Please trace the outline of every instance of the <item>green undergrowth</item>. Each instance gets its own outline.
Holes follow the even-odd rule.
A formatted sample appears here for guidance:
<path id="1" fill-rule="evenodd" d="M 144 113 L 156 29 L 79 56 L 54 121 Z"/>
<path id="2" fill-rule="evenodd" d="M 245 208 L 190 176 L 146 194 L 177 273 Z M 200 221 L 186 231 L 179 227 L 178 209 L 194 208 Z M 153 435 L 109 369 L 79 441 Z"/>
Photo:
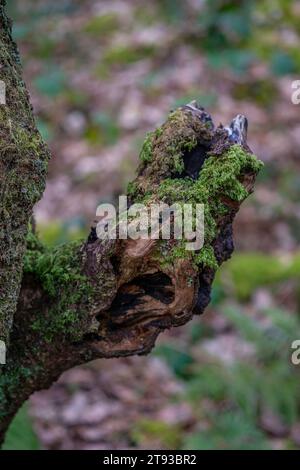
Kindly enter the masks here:
<path id="1" fill-rule="evenodd" d="M 156 46 L 152 44 L 136 44 L 120 44 L 118 45 L 113 45 L 109 48 L 105 50 L 101 59 L 95 67 L 94 71 L 96 78 L 105 80 L 110 78 L 114 70 L 126 67 L 129 67 L 142 60 L 153 58 L 157 52 Z M 95 35 L 100 34 L 97 29 L 93 30 L 93 25 L 89 27 L 89 33 Z"/>
<path id="2" fill-rule="evenodd" d="M 162 420 L 148 419 L 145 418 L 138 421 L 133 427 L 131 433 L 131 438 L 136 445 L 144 445 L 148 443 L 154 443 L 159 442 L 164 448 L 171 449 L 178 449 L 180 445 L 181 441 L 181 436 L 180 429 L 176 426 L 166 423 Z"/>
<path id="3" fill-rule="evenodd" d="M 108 67 L 114 65 L 125 66 L 154 55 L 156 50 L 154 45 L 142 45 L 138 46 L 124 45 L 120 45 L 118 46 L 114 46 L 106 51 L 103 57 L 103 64 Z"/>
<path id="4" fill-rule="evenodd" d="M 215 358 L 205 365 L 195 363 L 190 369 L 191 377 L 188 388 L 188 392 L 191 402 L 196 405 L 200 397 L 208 397 L 215 402 L 216 408 L 214 412 L 207 414 L 213 425 L 209 432 L 197 435 L 187 439 L 188 444 L 193 444 L 193 448 L 204 448 L 203 437 L 209 437 L 211 445 L 215 445 L 219 448 L 243 448 L 247 446 L 251 448 L 267 448 L 266 435 L 259 427 L 260 417 L 263 410 L 269 409 L 283 425 L 289 427 L 297 422 L 300 403 L 299 399 L 300 393 L 298 375 L 295 368 L 291 363 L 291 344 L 300 329 L 299 317 L 285 311 L 274 309 L 264 310 L 261 322 L 237 308 L 223 306 L 222 311 L 231 326 L 235 331 L 238 338 L 248 345 L 249 350 L 253 351 L 247 359 L 237 352 L 231 364 L 224 366 L 221 359 Z M 214 444 L 220 421 L 223 423 L 224 438 L 218 444 Z M 228 420 L 224 426 L 225 412 L 217 412 L 221 403 L 228 404 Z M 251 429 L 257 436 L 261 435 L 261 440 L 245 439 Z M 237 418 L 236 431 L 231 437 L 230 429 Z"/>
<path id="5" fill-rule="evenodd" d="M 300 386 L 298 370 L 291 362 L 291 344 L 300 334 L 300 321 L 298 315 L 278 308 L 264 309 L 255 314 L 248 311 L 241 306 L 237 307 L 232 305 L 229 297 L 218 302 L 213 308 L 226 322 L 226 330 L 221 335 L 214 329 L 212 324 L 194 321 L 189 324 L 185 337 L 181 341 L 169 339 L 156 348 L 153 354 L 164 359 L 177 378 L 181 380 L 185 392 L 177 400 L 190 403 L 198 423 L 205 423 L 205 426 L 188 430 L 181 426 L 177 433 L 177 438 L 180 442 L 179 449 L 201 450 L 208 449 L 231 449 L 238 450 L 271 449 L 272 424 L 270 431 L 266 430 L 261 423 L 263 413 L 267 411 L 273 415 L 272 423 L 279 422 L 284 430 L 281 439 L 283 448 L 296 448 L 290 437 L 290 428 L 298 422 L 300 405 Z M 230 345 L 235 344 L 234 351 Z"/>
<path id="6" fill-rule="evenodd" d="M 40 445 L 38 439 L 33 429 L 32 423 L 28 413 L 28 405 L 26 403 L 19 411 L 12 422 L 9 428 L 3 445 L 2 450 L 40 450 Z"/>
<path id="7" fill-rule="evenodd" d="M 240 344 L 247 349 L 249 355 L 243 356 L 237 346 L 232 356 L 232 360 L 224 366 L 222 345 L 217 349 L 218 337 L 213 329 L 201 324 L 190 324 L 189 347 L 184 350 L 184 359 L 177 355 L 174 371 L 178 373 L 177 364 L 181 363 L 180 376 L 186 378 L 189 399 L 196 409 L 201 409 L 200 401 L 206 397 L 214 404 L 208 414 L 204 412 L 211 425 L 208 431 L 200 432 L 186 437 L 186 448 L 200 449 L 209 448 L 270 448 L 268 432 L 261 429 L 261 413 L 267 410 L 273 414 L 272 423 L 278 422 L 286 429 L 282 443 L 285 448 L 295 448 L 295 444 L 290 440 L 289 429 L 298 421 L 300 402 L 299 376 L 297 368 L 291 361 L 293 341 L 299 338 L 300 332 L 299 313 L 286 310 L 284 306 L 276 307 L 276 297 L 273 296 L 274 307 L 266 309 L 258 306 L 250 309 L 231 305 L 233 301 L 249 301 L 252 294 L 258 289 L 266 288 L 271 292 L 279 292 L 281 286 L 288 285 L 294 280 L 297 288 L 300 274 L 300 253 L 282 257 L 260 253 L 236 253 L 232 259 L 224 265 L 218 274 L 213 289 L 212 308 L 228 322 L 227 331 L 234 333 L 236 344 Z M 200 348 L 205 340 L 215 342 L 216 348 L 212 355 L 198 352 L 195 360 L 193 348 Z M 168 357 L 175 357 L 169 350 Z M 217 293 L 223 288 L 223 296 Z"/>
<path id="8" fill-rule="evenodd" d="M 38 237 L 46 246 L 51 247 L 66 243 L 70 241 L 74 241 L 81 240 L 87 237 L 87 231 L 84 224 L 82 220 L 73 220 L 66 221 L 56 220 L 52 220 L 47 223 L 37 223 L 37 231 Z"/>
<path id="9" fill-rule="evenodd" d="M 224 289 L 231 290 L 239 301 L 248 301 L 253 293 L 259 288 L 268 287 L 275 290 L 277 285 L 282 282 L 295 280 L 298 284 L 300 277 L 300 252 L 282 258 L 275 255 L 256 252 L 249 252 L 247 253 L 236 253 L 234 257 L 225 264 L 217 275 L 216 284 L 224 287 Z"/>
<path id="10" fill-rule="evenodd" d="M 83 31 L 94 37 L 98 37 L 105 34 L 105 37 L 113 33 L 118 29 L 119 25 L 119 19 L 117 14 L 112 12 L 108 13 L 102 15 L 94 16 L 90 19 L 88 21 L 84 26 Z"/>

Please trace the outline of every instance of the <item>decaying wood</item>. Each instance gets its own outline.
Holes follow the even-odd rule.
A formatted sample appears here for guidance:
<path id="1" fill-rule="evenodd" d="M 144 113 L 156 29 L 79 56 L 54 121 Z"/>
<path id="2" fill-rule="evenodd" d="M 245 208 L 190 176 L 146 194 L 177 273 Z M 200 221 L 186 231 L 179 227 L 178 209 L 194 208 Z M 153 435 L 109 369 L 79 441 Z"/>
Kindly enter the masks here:
<path id="1" fill-rule="evenodd" d="M 45 162 L 48 154 L 35 129 L 25 91 L 23 95 L 9 99 L 1 118 L 1 129 L 5 129 L 9 116 L 16 117 L 11 126 L 19 126 L 29 139 L 24 148 L 19 146 L 13 164 L 9 164 L 13 139 L 6 134 L 6 146 L 1 148 L 2 179 L 6 181 L 1 194 L 1 230 L 3 243 L 8 245 L 13 257 L 1 261 L 1 293 L 4 304 L 10 295 L 9 278 L 14 286 L 15 294 L 14 301 L 10 302 L 9 321 L 0 320 L 2 338 L 8 339 L 7 364 L 1 368 L 0 383 L 0 440 L 3 440 L 5 432 L 12 418 L 20 406 L 34 391 L 48 387 L 68 368 L 101 357 L 106 358 L 148 353 L 152 348 L 159 333 L 165 329 L 185 324 L 195 314 L 202 314 L 210 300 L 210 291 L 217 266 L 230 257 L 233 250 L 232 223 L 243 199 L 251 192 L 259 166 L 249 154 L 249 149 L 243 141 L 243 150 L 248 156 L 240 166 L 237 156 L 235 172 L 230 181 L 222 178 L 221 164 L 228 172 L 229 152 L 235 145 L 226 129 L 220 127 L 215 129 L 209 114 L 195 104 L 185 106 L 171 113 L 165 124 L 147 139 L 141 154 L 142 162 L 129 192 L 130 204 L 141 201 L 148 205 L 163 198 L 170 204 L 179 200 L 183 203 L 199 201 L 206 195 L 205 203 L 212 206 L 209 220 L 214 232 L 204 243 L 213 260 L 199 259 L 198 264 L 190 254 L 174 255 L 178 242 L 172 239 L 164 243 L 159 240 L 98 240 L 93 227 L 87 240 L 81 244 L 73 243 L 50 250 L 39 243 L 32 234 L 26 239 L 27 225 L 30 219 L 33 205 L 41 195 L 44 182 L 45 165 L 41 173 L 36 169 L 38 161 Z M 6 78 L 12 74 L 17 62 L 1 0 L 1 41 L 9 46 L 1 62 L 6 64 Z M 21 194 L 38 185 L 24 212 L 16 218 L 7 209 L 6 188 L 10 187 L 12 173 L 20 175 L 18 182 L 13 182 L 13 196 L 16 207 L 25 208 Z M 209 188 L 199 184 L 209 158 L 219 166 L 219 182 L 211 181 L 214 192 L 207 196 Z M 22 99 L 27 112 L 13 114 L 17 99 Z M 11 236 L 12 220 L 17 224 L 18 238 Z M 19 71 L 14 83 L 24 91 Z M 162 198 L 162 188 L 172 188 L 174 183 L 176 198 L 170 189 Z M 21 282 L 22 264 L 21 259 L 28 243 Z M 234 185 L 238 188 L 239 194 L 232 194 Z M 28 170 L 31 176 L 22 178 Z M 12 259 L 18 266 L 12 269 Z M 8 97 L 13 90 L 8 86 Z M 188 189 L 184 193 L 183 182 Z M 189 201 L 193 194 L 195 201 Z"/>

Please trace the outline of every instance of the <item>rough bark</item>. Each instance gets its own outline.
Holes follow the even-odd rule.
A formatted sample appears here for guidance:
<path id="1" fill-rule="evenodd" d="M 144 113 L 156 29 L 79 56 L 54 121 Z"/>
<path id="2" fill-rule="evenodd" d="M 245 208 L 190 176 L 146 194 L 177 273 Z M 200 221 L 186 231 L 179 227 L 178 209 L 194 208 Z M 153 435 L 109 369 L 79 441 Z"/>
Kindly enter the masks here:
<path id="1" fill-rule="evenodd" d="M 21 68 L 18 51 L 11 37 L 11 24 L 4 12 L 5 1 L 0 0 L 0 79 L 5 83 L 6 89 L 7 105 L 0 105 L 0 218 L 1 222 L 0 239 L 0 339 L 7 343 L 18 298 L 22 272 L 22 259 L 24 252 L 28 221 L 34 204 L 40 199 L 44 189 L 48 157 L 48 152 L 36 128 L 28 95 L 25 85 L 22 79 Z"/>
<path id="2" fill-rule="evenodd" d="M 141 162 L 136 179 L 128 188 L 129 204 L 142 201 L 149 208 L 151 204 L 162 201 L 169 204 L 205 203 L 205 243 L 200 251 L 192 252 L 184 249 L 185 240 L 99 240 L 93 227 L 87 240 L 81 243 L 70 243 L 51 250 L 41 244 L 31 230 L 26 234 L 33 205 L 40 197 L 43 190 L 48 154 L 35 128 L 27 93 L 23 84 L 16 49 L 11 40 L 9 24 L 3 12 L 3 1 L 1 5 L 1 74 L 7 84 L 8 96 L 7 106 L 1 110 L 1 193 L 1 298 L 2 313 L 0 317 L 1 337 L 9 340 L 7 363 L 0 371 L 0 441 L 4 439 L 5 432 L 13 416 L 21 405 L 34 391 L 48 387 L 68 368 L 100 357 L 105 358 L 149 353 L 159 333 L 167 328 L 184 324 L 195 314 L 201 314 L 209 303 L 211 287 L 217 267 L 230 256 L 233 250 L 232 223 L 241 203 L 251 192 L 260 165 L 244 142 L 236 144 L 223 127 L 215 128 L 210 116 L 195 104 L 182 107 L 171 113 L 163 126 L 147 136 L 141 154 Z"/>

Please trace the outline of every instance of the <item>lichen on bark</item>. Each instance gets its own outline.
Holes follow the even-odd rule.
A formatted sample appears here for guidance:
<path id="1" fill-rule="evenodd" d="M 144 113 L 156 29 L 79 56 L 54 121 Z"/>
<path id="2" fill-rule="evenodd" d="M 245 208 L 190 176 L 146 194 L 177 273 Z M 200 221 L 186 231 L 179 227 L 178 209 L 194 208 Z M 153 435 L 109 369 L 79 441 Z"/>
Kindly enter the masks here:
<path id="1" fill-rule="evenodd" d="M 40 199 L 44 189 L 49 154 L 36 128 L 29 99 L 28 93 L 22 78 L 20 61 L 18 51 L 11 35 L 11 24 L 4 11 L 5 2 L 1 0 L 0 7 L 0 80 L 4 82 L 6 90 L 6 104 L 0 105 L 0 235 L 0 340 L 8 342 L 10 332 L 17 303 L 22 273 L 22 259 L 24 252 L 28 221 L 34 204 Z"/>

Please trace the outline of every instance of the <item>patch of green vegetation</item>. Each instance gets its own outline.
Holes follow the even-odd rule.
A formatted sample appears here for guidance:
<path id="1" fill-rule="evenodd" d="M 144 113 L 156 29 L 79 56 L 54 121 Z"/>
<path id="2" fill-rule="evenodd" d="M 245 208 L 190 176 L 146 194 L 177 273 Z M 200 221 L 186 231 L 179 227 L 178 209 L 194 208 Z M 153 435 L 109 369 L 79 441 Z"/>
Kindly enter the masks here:
<path id="1" fill-rule="evenodd" d="M 0 113 L 1 128 L 0 133 L 1 175 L 2 196 L 3 202 L 1 209 L 1 238 L 0 242 L 1 262 L 1 290 L 2 294 L 0 304 L 0 338 L 7 342 L 9 332 L 16 307 L 21 279 L 21 262 L 24 249 L 24 236 L 33 205 L 39 200 L 45 187 L 45 180 L 49 153 L 36 129 L 28 99 L 28 94 L 21 76 L 21 67 L 18 53 L 15 49 L 12 55 L 12 45 L 10 41 L 10 23 L 3 12 L 4 7 L 2 3 L 2 21 L 0 34 L 1 78 L 5 83 L 9 99 L 6 106 L 1 106 Z"/>
<path id="2" fill-rule="evenodd" d="M 240 83 L 235 86 L 233 91 L 233 95 L 236 99 L 252 101 L 263 107 L 269 106 L 273 103 L 276 98 L 278 91 L 276 85 L 269 79 L 267 80 L 257 80 L 249 83 L 245 82 Z"/>
<path id="3" fill-rule="evenodd" d="M 140 159 L 143 163 L 147 163 L 151 161 L 152 159 L 152 142 L 154 134 L 151 132 L 149 133 L 147 133 L 147 135 L 144 141 L 141 152 L 139 157 Z"/>
<path id="4" fill-rule="evenodd" d="M 123 45 L 115 46 L 110 49 L 106 51 L 103 57 L 103 62 L 107 67 L 116 65 L 125 66 L 153 56 L 155 54 L 156 50 L 155 46 L 151 45 L 129 46 Z"/>
<path id="5" fill-rule="evenodd" d="M 93 36 L 106 35 L 115 32 L 119 27 L 119 22 L 118 15 L 114 13 L 108 13 L 101 15 L 92 17 L 85 25 L 83 31 Z"/>
<path id="6" fill-rule="evenodd" d="M 298 68 L 296 63 L 293 58 L 292 54 L 288 52 L 283 50 L 274 52 L 271 56 L 271 71 L 277 76 L 282 76 L 290 74 L 294 74 L 298 72 Z"/>
<path id="7" fill-rule="evenodd" d="M 251 252 L 253 253 L 238 253 L 224 266 L 218 275 L 216 281 L 222 283 L 224 278 L 225 285 L 230 280 L 233 286 L 234 293 L 239 301 L 248 301 L 257 288 L 267 286 L 276 286 L 279 282 L 291 279 L 300 279 L 300 255 L 297 254 L 288 259 L 283 260 L 273 255 Z"/>
<path id="8" fill-rule="evenodd" d="M 127 188 L 127 195 L 131 197 L 134 197 L 138 189 L 137 183 L 132 181 L 128 183 Z"/>
<path id="9" fill-rule="evenodd" d="M 159 255 L 159 259 L 163 260 L 159 262 L 161 263 L 161 265 L 166 267 L 175 263 L 176 261 L 177 260 L 190 258 L 192 261 L 192 252 L 186 250 L 185 241 L 186 240 L 180 240 L 169 250 L 165 248 L 168 246 L 168 242 L 163 241 L 162 239 L 160 246 Z"/>
<path id="10" fill-rule="evenodd" d="M 229 338 L 234 334 L 238 344 L 243 344 L 249 353 L 245 356 L 237 349 L 230 360 L 224 360 L 223 347 L 217 348 L 218 337 L 213 328 L 191 324 L 188 337 L 183 340 L 180 348 L 175 340 L 156 348 L 153 354 L 159 354 L 167 363 L 173 372 L 183 382 L 186 393 L 180 400 L 187 399 L 193 408 L 197 421 L 207 425 L 200 430 L 187 430 L 182 437 L 181 449 L 270 449 L 270 435 L 262 429 L 261 422 L 262 413 L 267 409 L 288 429 L 298 421 L 300 401 L 300 384 L 298 375 L 291 361 L 291 345 L 295 337 L 295 332 L 300 331 L 299 315 L 274 308 L 260 311 L 260 317 L 255 316 L 248 310 L 231 306 L 228 302 L 221 304 L 217 310 L 220 315 L 225 315 Z M 293 446 L 286 435 L 282 442 L 286 448 Z M 215 340 L 214 348 L 207 349 L 204 345 Z M 194 327 L 201 330 L 195 334 Z"/>
<path id="11" fill-rule="evenodd" d="M 24 404 L 15 417 L 10 426 L 7 432 L 4 443 L 2 449 L 5 450 L 40 450 L 40 445 L 38 439 L 33 429 L 32 423 L 30 418 L 28 414 L 28 405 Z"/>
<path id="12" fill-rule="evenodd" d="M 149 419 L 142 419 L 137 422 L 134 426 L 131 435 L 132 438 L 137 444 L 149 441 L 159 441 L 165 448 L 170 449 L 178 449 L 180 445 L 181 441 L 181 436 L 182 432 L 180 428 L 176 426 L 168 424 L 162 421 Z"/>
<path id="13" fill-rule="evenodd" d="M 154 144 L 161 135 L 162 135 L 163 131 L 161 127 L 160 127 L 155 130 L 156 131 L 150 132 L 148 132 L 144 141 L 142 147 L 139 157 L 140 161 L 146 164 L 151 162 L 153 157 L 153 150 Z"/>
<path id="14" fill-rule="evenodd" d="M 214 270 L 218 270 L 218 264 L 216 259 L 215 256 L 213 248 L 210 246 L 204 246 L 200 251 L 195 257 L 195 264 L 200 265 L 208 267 Z"/>
<path id="15" fill-rule="evenodd" d="M 84 305 L 87 305 L 93 293 L 93 289 L 88 279 L 81 271 L 81 259 L 80 248 L 83 241 L 76 241 L 61 245 L 51 250 L 45 247 L 43 249 L 38 241 L 34 242 L 35 236 L 30 233 L 28 247 L 24 259 L 24 273 L 30 273 L 36 277 L 44 290 L 49 295 L 49 310 L 46 316 L 38 315 L 32 324 L 32 330 L 40 332 L 46 340 L 51 341 L 56 335 L 67 335 L 74 341 L 79 340 L 81 336 L 82 330 L 81 326 L 84 319 Z M 57 303 L 57 298 L 61 300 Z"/>
<path id="16" fill-rule="evenodd" d="M 47 35 L 40 35 L 36 37 L 36 42 L 34 48 L 34 55 L 38 58 L 44 60 L 50 59 L 55 55 L 55 51 L 57 43 L 56 41 Z"/>
<path id="17" fill-rule="evenodd" d="M 52 250 L 45 249 L 37 240 L 34 244 L 33 241 L 35 238 L 33 234 L 30 234 L 26 253 L 24 259 L 24 272 L 29 273 L 36 274 L 41 282 L 44 289 L 51 296 L 55 296 L 57 291 L 61 285 L 66 284 L 71 280 L 82 280 L 81 275 L 76 271 L 76 267 L 73 271 L 71 266 L 76 264 L 74 261 L 78 261 L 78 256 L 76 256 L 76 249 L 80 247 L 83 242 L 75 242 L 60 246 Z"/>
<path id="18" fill-rule="evenodd" d="M 71 219 L 63 222 L 59 220 L 54 220 L 50 222 L 45 224 L 39 223 L 37 226 L 37 231 L 39 238 L 47 247 L 51 247 L 56 246 L 70 241 L 83 240 L 87 235 L 83 221 L 79 218 L 80 219 Z"/>
<path id="19" fill-rule="evenodd" d="M 184 165 L 181 154 L 173 154 L 173 163 L 174 171 L 179 174 L 183 174 L 182 173 L 184 169 Z"/>
<path id="20" fill-rule="evenodd" d="M 257 428 L 253 422 L 245 419 L 245 415 L 237 410 L 235 411 L 230 410 L 226 412 L 220 413 L 212 417 L 214 424 L 210 429 L 198 432 L 187 437 L 184 443 L 184 449 L 193 450 L 266 450 L 271 448 L 263 432 Z"/>
<path id="21" fill-rule="evenodd" d="M 168 364 L 172 370 L 176 375 L 182 379 L 189 377 L 189 367 L 193 364 L 193 360 L 192 356 L 189 352 L 185 351 L 181 348 L 181 349 L 175 345 L 171 344 L 161 344 L 163 345 L 158 345 L 155 349 L 153 353 L 156 356 L 162 357 Z"/>
<path id="22" fill-rule="evenodd" d="M 34 82 L 35 86 L 40 93 L 50 98 L 55 98 L 59 95 L 63 93 L 67 87 L 67 79 L 64 72 L 61 68 L 53 66 L 48 70 L 43 73 L 35 78 Z"/>
<path id="23" fill-rule="evenodd" d="M 102 112 L 103 113 L 98 112 L 93 114 L 91 120 L 88 125 L 84 135 L 91 145 L 112 145 L 116 143 L 119 137 L 120 133 L 120 129 L 116 123 L 116 119 L 106 113 Z"/>

